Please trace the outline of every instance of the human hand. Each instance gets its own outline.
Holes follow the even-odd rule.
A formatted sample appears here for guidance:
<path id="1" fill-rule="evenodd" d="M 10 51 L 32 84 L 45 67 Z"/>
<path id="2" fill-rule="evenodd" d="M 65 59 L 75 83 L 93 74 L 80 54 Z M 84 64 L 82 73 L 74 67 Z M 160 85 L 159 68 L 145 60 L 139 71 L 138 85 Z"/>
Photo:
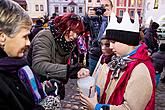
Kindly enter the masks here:
<path id="1" fill-rule="evenodd" d="M 88 110 L 94 110 L 95 107 L 98 102 L 97 99 L 97 92 L 95 92 L 95 94 L 93 98 L 90 98 L 86 96 L 81 93 L 80 94 L 80 102 L 88 108 Z"/>
<path id="2" fill-rule="evenodd" d="M 90 73 L 89 69 L 83 68 L 81 68 L 77 73 L 77 77 L 79 78 L 83 78 L 89 76 L 90 74 Z"/>
<path id="3" fill-rule="evenodd" d="M 73 65 L 68 65 L 67 71 L 68 77 L 72 79 L 76 79 L 77 77 L 77 73 L 82 67 L 83 66 L 78 63 L 77 63 Z"/>

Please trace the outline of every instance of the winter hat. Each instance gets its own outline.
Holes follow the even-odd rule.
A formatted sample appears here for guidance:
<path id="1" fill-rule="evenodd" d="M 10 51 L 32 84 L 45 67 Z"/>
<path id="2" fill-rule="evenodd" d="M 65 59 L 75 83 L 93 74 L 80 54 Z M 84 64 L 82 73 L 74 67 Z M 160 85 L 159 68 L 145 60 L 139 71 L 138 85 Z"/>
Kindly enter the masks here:
<path id="1" fill-rule="evenodd" d="M 121 22 L 119 23 L 117 18 L 116 17 L 114 13 L 111 13 L 111 18 L 106 29 L 105 35 L 107 38 L 108 36 L 110 40 L 114 40 L 122 43 L 134 46 L 137 46 L 138 45 L 140 40 L 139 31 L 139 18 L 137 12 L 135 15 L 134 22 L 131 22 L 130 17 L 128 13 L 129 12 L 124 12 L 123 17 Z"/>
<path id="2" fill-rule="evenodd" d="M 161 43 L 160 46 L 160 51 L 163 51 L 164 53 L 165 49 L 165 43 Z"/>
<path id="3" fill-rule="evenodd" d="M 36 25 L 38 26 L 42 26 L 43 25 L 43 21 L 41 19 L 37 19 L 39 20 L 36 20 Z"/>
<path id="4" fill-rule="evenodd" d="M 157 29 L 159 26 L 159 24 L 155 22 L 154 21 L 151 25 L 152 30 L 153 29 Z"/>

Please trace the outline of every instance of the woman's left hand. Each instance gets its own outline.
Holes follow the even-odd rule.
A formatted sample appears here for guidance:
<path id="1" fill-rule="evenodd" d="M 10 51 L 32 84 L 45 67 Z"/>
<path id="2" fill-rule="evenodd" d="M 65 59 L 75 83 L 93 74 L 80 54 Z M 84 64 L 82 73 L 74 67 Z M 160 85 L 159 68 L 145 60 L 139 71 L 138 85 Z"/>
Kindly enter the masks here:
<path id="1" fill-rule="evenodd" d="M 90 75 L 90 73 L 89 69 L 83 68 L 81 68 L 77 73 L 78 78 L 82 78 L 86 77 Z"/>
<path id="2" fill-rule="evenodd" d="M 88 110 L 94 110 L 97 103 L 98 103 L 97 98 L 97 92 L 95 92 L 95 94 L 93 98 L 90 98 L 86 96 L 81 93 L 80 94 L 80 99 L 81 103 L 85 105 L 86 107 L 87 105 Z"/>

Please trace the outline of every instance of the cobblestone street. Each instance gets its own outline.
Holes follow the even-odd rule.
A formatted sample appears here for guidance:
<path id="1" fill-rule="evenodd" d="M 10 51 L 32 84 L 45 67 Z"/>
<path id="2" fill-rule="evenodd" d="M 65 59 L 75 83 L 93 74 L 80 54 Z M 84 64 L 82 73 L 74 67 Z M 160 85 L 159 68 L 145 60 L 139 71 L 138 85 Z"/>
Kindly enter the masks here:
<path id="1" fill-rule="evenodd" d="M 66 85 L 65 87 L 66 91 L 65 99 L 61 101 L 62 105 L 62 110 L 88 110 L 86 109 L 80 104 L 77 94 L 78 96 L 77 87 L 77 83 L 76 81 L 78 80 L 74 79 L 70 79 Z M 156 102 L 155 100 L 156 105 L 155 110 L 165 110 L 165 83 L 161 83 L 160 81 L 158 88 L 157 86 L 156 97 Z"/>
<path id="2" fill-rule="evenodd" d="M 70 79 L 66 85 L 65 86 L 65 99 L 61 101 L 62 105 L 62 110 L 86 110 L 81 104 L 79 101 L 78 97 L 77 84 L 77 80 L 75 79 Z"/>
<path id="3" fill-rule="evenodd" d="M 157 88 L 156 93 L 156 99 L 155 103 L 156 105 L 155 110 L 165 110 L 165 83 L 162 83 L 161 80 Z"/>

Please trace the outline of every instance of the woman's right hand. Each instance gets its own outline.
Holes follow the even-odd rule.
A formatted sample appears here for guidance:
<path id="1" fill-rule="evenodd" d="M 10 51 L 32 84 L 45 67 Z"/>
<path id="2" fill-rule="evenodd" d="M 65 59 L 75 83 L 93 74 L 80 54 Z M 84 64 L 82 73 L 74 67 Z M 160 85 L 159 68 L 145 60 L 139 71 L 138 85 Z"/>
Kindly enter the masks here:
<path id="1" fill-rule="evenodd" d="M 83 68 L 82 68 L 78 71 L 77 76 L 79 78 L 81 78 L 86 77 L 90 75 L 90 73 L 89 69 Z"/>

